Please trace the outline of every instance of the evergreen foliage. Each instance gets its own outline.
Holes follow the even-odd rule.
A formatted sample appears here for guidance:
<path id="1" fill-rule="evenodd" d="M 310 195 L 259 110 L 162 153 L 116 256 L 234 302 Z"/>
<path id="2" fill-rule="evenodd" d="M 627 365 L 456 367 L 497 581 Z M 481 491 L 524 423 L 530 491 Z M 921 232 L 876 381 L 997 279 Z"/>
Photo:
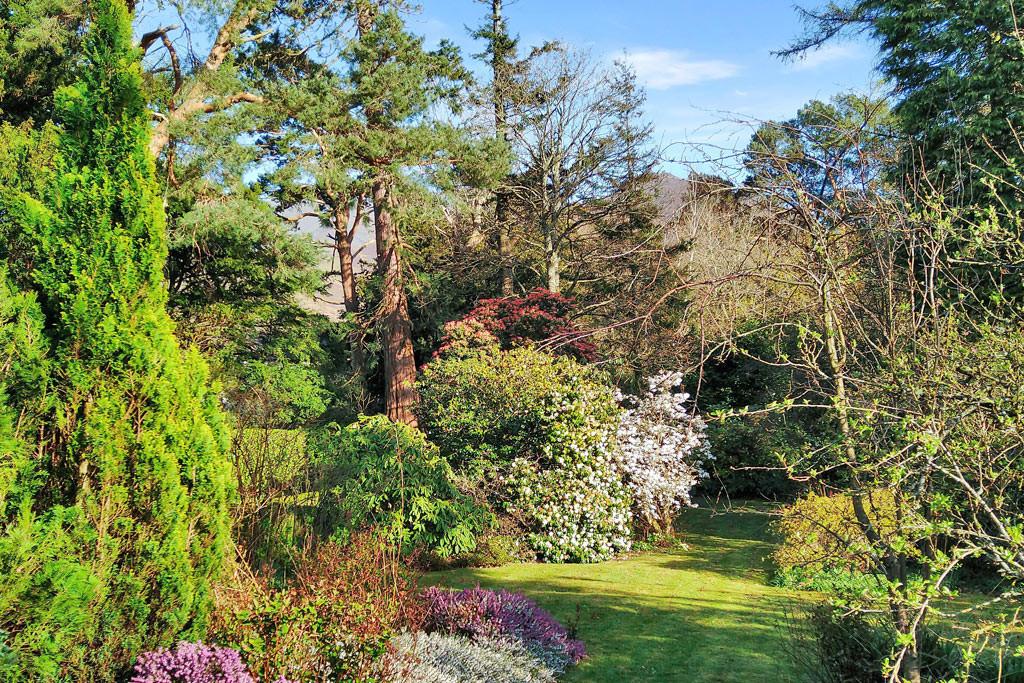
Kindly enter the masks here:
<path id="1" fill-rule="evenodd" d="M 422 374 L 420 416 L 426 432 L 460 473 L 473 475 L 498 508 L 526 530 L 531 547 L 544 559 L 556 562 L 589 562 L 607 559 L 630 546 L 629 496 L 611 462 L 619 411 L 603 373 L 570 358 L 550 356 L 532 347 L 520 347 L 504 352 L 493 346 L 469 355 L 446 354 L 428 364 Z"/>
<path id="2" fill-rule="evenodd" d="M 180 635 L 201 634 L 207 617 L 212 581 L 219 572 L 229 543 L 228 506 L 232 491 L 226 429 L 201 357 L 178 347 L 166 306 L 163 269 L 167 251 L 163 211 L 153 178 L 153 163 L 146 149 L 149 116 L 142 96 L 138 50 L 133 46 L 128 11 L 122 0 L 97 0 L 88 4 L 91 25 L 84 41 L 79 83 L 56 92 L 57 122 L 37 131 L 7 127 L 1 131 L 3 154 L 21 162 L 16 173 L 0 175 L 0 218 L 8 263 L 27 266 L 0 285 L 0 346 L 4 367 L 0 416 L 3 534 L 0 538 L 0 623 L 18 660 L 9 677 L 16 680 L 114 681 L 141 650 L 172 644 Z"/>
<path id="3" fill-rule="evenodd" d="M 327 522 L 331 531 L 343 535 L 369 528 L 376 528 L 395 542 L 410 549 L 425 547 L 444 557 L 474 550 L 476 537 L 487 525 L 489 515 L 455 487 L 451 468 L 435 447 L 416 429 L 378 415 L 363 418 L 341 430 L 330 427 L 318 433 L 314 449 L 322 453 L 326 475 L 322 487 L 323 500 L 319 516 Z"/>
<path id="4" fill-rule="evenodd" d="M 74 55 L 80 53 L 85 15 L 85 3 L 62 0 L 20 0 L 0 3 L 0 121 L 14 124 L 29 120 L 46 121 L 51 115 L 56 87 L 74 82 Z"/>
<path id="5" fill-rule="evenodd" d="M 856 0 L 849 2 L 828 2 L 821 10 L 804 12 L 810 24 L 810 33 L 785 53 L 796 54 L 816 47 L 846 31 L 866 31 L 879 43 L 881 73 L 892 82 L 898 100 L 894 112 L 911 144 L 904 169 L 920 168 L 930 174 L 934 182 L 961 206 L 988 201 L 989 187 L 993 185 L 1003 201 L 1020 206 L 1019 175 L 1024 156 L 1019 137 L 1024 126 L 1021 87 L 1024 77 L 1024 47 L 1015 0 L 973 0 L 969 2 L 925 2 L 921 0 Z"/>

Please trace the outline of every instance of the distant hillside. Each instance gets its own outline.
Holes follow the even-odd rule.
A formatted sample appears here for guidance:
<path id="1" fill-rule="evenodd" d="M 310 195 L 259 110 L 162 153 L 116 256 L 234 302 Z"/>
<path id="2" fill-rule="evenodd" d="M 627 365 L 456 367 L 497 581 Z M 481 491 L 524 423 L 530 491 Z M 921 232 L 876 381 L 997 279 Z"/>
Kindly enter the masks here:
<path id="1" fill-rule="evenodd" d="M 333 226 L 325 224 L 315 217 L 305 217 L 298 222 L 297 231 L 301 234 L 308 235 L 318 247 L 320 268 L 325 278 L 325 289 L 313 297 L 300 296 L 298 302 L 303 308 L 311 312 L 321 314 L 333 320 L 339 320 L 344 312 L 344 299 L 338 272 L 339 265 L 336 251 L 334 247 L 334 235 Z M 373 229 L 368 218 L 364 218 L 363 223 L 355 233 L 353 247 L 355 251 L 355 271 L 359 273 L 373 267 L 375 260 L 375 245 Z"/>
<path id="2" fill-rule="evenodd" d="M 665 229 L 665 245 L 672 246 L 685 239 L 694 239 L 697 233 L 724 227 L 719 220 L 708 221 L 709 216 L 703 202 L 694 202 L 704 192 L 727 187 L 727 181 L 701 176 L 684 179 L 667 172 L 654 174 L 652 186 L 659 222 Z M 297 227 L 298 232 L 310 236 L 319 248 L 321 269 L 325 276 L 326 288 L 314 297 L 300 296 L 300 305 L 307 310 L 338 320 L 344 311 L 341 288 L 337 273 L 337 256 L 333 246 L 333 228 L 312 217 L 306 217 L 299 221 Z M 368 218 L 355 234 L 356 262 L 357 273 L 373 267 L 375 256 L 373 227 Z M 698 203 L 705 210 L 697 210 Z M 296 214 L 302 209 L 296 208 Z"/>
<path id="3" fill-rule="evenodd" d="M 679 217 L 681 212 L 686 204 L 692 197 L 692 186 L 690 181 L 666 172 L 656 173 L 652 183 L 655 204 L 658 210 L 659 221 L 663 225 L 672 225 Z"/>

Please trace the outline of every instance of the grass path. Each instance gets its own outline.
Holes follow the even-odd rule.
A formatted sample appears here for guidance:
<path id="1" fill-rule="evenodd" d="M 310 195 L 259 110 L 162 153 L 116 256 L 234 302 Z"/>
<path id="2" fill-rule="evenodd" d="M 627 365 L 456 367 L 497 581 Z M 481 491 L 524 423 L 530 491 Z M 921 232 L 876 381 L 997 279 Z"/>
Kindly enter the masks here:
<path id="1" fill-rule="evenodd" d="M 772 548 L 766 539 L 767 514 L 751 511 L 716 514 L 702 509 L 685 511 L 678 524 L 690 549 L 637 554 L 625 559 L 590 565 L 521 564 L 489 569 L 467 569 L 433 573 L 427 582 L 454 587 L 480 586 L 521 590 L 566 623 L 578 621 L 578 633 L 588 646 L 589 658 L 567 676 L 566 681 L 582 683 L 633 683 L 675 681 L 690 683 L 736 683 L 783 682 L 796 680 L 787 652 L 784 623 L 788 609 L 801 600 L 800 594 L 766 585 L 766 557 Z"/>

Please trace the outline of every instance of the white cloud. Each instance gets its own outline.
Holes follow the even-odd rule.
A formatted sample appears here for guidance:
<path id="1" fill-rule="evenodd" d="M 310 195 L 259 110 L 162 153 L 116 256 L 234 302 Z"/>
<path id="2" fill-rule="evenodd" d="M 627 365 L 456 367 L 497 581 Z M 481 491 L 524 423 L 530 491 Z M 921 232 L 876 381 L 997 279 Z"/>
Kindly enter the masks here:
<path id="1" fill-rule="evenodd" d="M 827 45 L 811 52 L 806 53 L 792 64 L 792 71 L 803 71 L 815 69 L 826 64 L 858 58 L 862 54 L 859 46 L 848 43 L 836 43 Z"/>
<path id="2" fill-rule="evenodd" d="M 667 90 L 678 86 L 693 85 L 709 81 L 733 77 L 739 70 L 738 65 L 721 60 L 693 60 L 688 53 L 670 50 L 640 50 L 625 54 L 624 60 L 633 67 L 639 80 L 653 90 Z"/>

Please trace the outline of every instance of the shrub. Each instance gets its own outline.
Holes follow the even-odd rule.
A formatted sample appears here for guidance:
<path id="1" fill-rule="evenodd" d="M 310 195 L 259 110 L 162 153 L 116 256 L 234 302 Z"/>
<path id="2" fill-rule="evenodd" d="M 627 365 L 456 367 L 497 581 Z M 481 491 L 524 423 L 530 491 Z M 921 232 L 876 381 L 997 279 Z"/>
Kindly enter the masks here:
<path id="1" fill-rule="evenodd" d="M 782 541 L 773 554 L 774 563 L 783 572 L 796 569 L 793 575 L 809 581 L 821 572 L 830 575 L 852 571 L 864 573 L 876 570 L 868 560 L 869 543 L 856 519 L 851 498 L 847 495 L 824 496 L 811 493 L 784 509 L 781 519 L 776 522 L 775 529 L 782 535 Z M 915 523 L 910 515 L 898 519 L 895 498 L 891 492 L 878 490 L 864 496 L 866 514 L 880 534 L 887 536 L 912 527 Z M 915 552 L 912 547 L 907 550 L 913 556 Z"/>
<path id="2" fill-rule="evenodd" d="M 822 410 L 803 409 L 798 411 L 772 412 L 751 412 L 708 424 L 708 436 L 715 458 L 712 475 L 700 487 L 713 494 L 723 490 L 731 497 L 789 499 L 801 491 L 801 485 L 792 479 L 783 465 L 783 454 L 792 462 L 835 438 L 835 425 Z M 727 350 L 723 355 L 711 358 L 701 365 L 699 401 L 706 415 L 718 411 L 742 411 L 749 406 L 763 406 L 782 401 L 790 394 L 794 380 L 800 376 L 792 368 L 763 362 L 762 359 L 794 357 L 799 353 L 798 336 L 758 319 L 739 324 Z M 696 385 L 698 377 L 695 373 L 690 379 L 690 385 Z"/>
<path id="3" fill-rule="evenodd" d="M 777 567 L 769 582 L 774 586 L 826 593 L 839 596 L 855 596 L 859 595 L 884 597 L 884 586 L 876 575 L 849 568 L 844 568 L 835 566 L 811 567 L 792 566 L 794 567 Z"/>
<path id="4" fill-rule="evenodd" d="M 889 680 L 885 673 L 887 665 L 897 647 L 896 631 L 882 618 L 869 616 L 827 603 L 821 603 L 807 609 L 806 622 L 798 626 L 800 636 L 796 638 L 794 653 L 813 683 L 882 683 Z M 964 659 L 959 649 L 932 631 L 924 630 L 920 635 L 917 645 L 921 663 L 922 681 L 929 683 L 962 680 L 979 683 L 986 679 L 964 669 Z M 985 671 L 987 666 L 978 668 L 978 673 Z"/>
<path id="5" fill-rule="evenodd" d="M 320 431 L 314 444 L 323 469 L 322 500 L 318 514 L 318 524 L 343 535 L 352 531 L 373 527 L 407 548 L 425 547 L 445 557 L 475 548 L 476 535 L 487 527 L 489 514 L 456 488 L 450 466 L 418 430 L 379 415 L 363 418 L 343 429 L 332 426 Z"/>
<path id="6" fill-rule="evenodd" d="M 573 299 L 539 288 L 524 296 L 514 296 L 481 300 L 464 318 L 444 324 L 445 334 L 437 354 L 452 352 L 459 353 L 496 343 L 504 350 L 532 343 L 542 343 L 556 354 L 570 356 L 581 361 L 592 361 L 596 359 L 596 347 L 584 339 L 580 331 L 570 319 L 574 306 Z"/>
<path id="7" fill-rule="evenodd" d="M 709 451 L 703 419 L 687 408 L 688 394 L 681 392 L 682 373 L 663 373 L 647 379 L 648 391 L 641 396 L 619 395 L 619 400 L 624 409 L 621 414 L 618 428 L 614 464 L 632 497 L 634 520 L 637 527 L 660 534 L 672 533 L 674 518 L 681 506 L 692 506 L 690 492 L 701 479 L 706 478 L 705 464 L 714 458 Z"/>
<path id="8" fill-rule="evenodd" d="M 477 638 L 510 638 L 520 643 L 556 673 L 562 672 L 570 664 L 575 665 L 585 657 L 585 647 L 582 642 L 571 637 L 567 629 L 550 614 L 521 593 L 503 590 L 495 591 L 477 588 L 454 591 L 432 587 L 423 592 L 426 605 L 424 628 L 429 632 L 442 632 Z"/>
<path id="9" fill-rule="evenodd" d="M 237 651 L 229 648 L 182 641 L 172 649 L 160 649 L 140 655 L 135 665 L 129 683 L 255 683 Z"/>
<path id="10" fill-rule="evenodd" d="M 238 502 L 233 508 L 235 540 L 244 560 L 253 567 L 286 568 L 300 547 L 309 541 L 312 531 L 301 506 L 313 482 L 306 431 L 298 429 L 248 428 L 236 419 L 231 448 L 237 478 Z"/>
<path id="11" fill-rule="evenodd" d="M 783 457 L 788 455 L 788 461 L 797 461 L 811 438 L 792 417 L 769 413 L 734 417 L 720 422 L 712 421 L 707 426 L 707 437 L 715 459 L 710 468 L 712 474 L 698 487 L 712 494 L 722 491 L 734 498 L 761 498 L 791 500 L 801 486 L 791 479 L 784 465 Z"/>
<path id="12" fill-rule="evenodd" d="M 518 538 L 514 536 L 497 534 L 493 535 L 487 535 L 479 539 L 476 549 L 456 559 L 461 560 L 462 566 L 475 567 L 498 567 L 518 562 L 524 560 L 524 551 Z"/>
<path id="13" fill-rule="evenodd" d="M 630 547 L 629 497 L 612 466 L 610 450 L 618 420 L 618 408 L 601 372 L 565 357 L 553 357 L 528 346 L 505 351 L 491 347 L 463 357 L 443 356 L 426 365 L 421 378 L 420 422 L 442 452 L 460 471 L 485 483 L 487 496 L 498 509 L 520 521 L 528 535 L 531 548 L 548 561 L 599 561 Z"/>
<path id="14" fill-rule="evenodd" d="M 124 1 L 100 0 L 86 4 L 89 27 L 77 65 L 78 82 L 57 92 L 55 121 L 34 133 L 0 125 L 0 208 L 3 256 L 12 243 L 25 250 L 0 289 L 0 348 L 10 334 L 32 342 L 17 386 L 6 387 L 0 412 L 2 532 L 0 544 L 0 621 L 9 632 L 7 644 L 19 659 L 16 679 L 111 681 L 122 677 L 140 652 L 203 632 L 211 603 L 211 589 L 230 550 L 229 505 L 232 495 L 231 466 L 227 456 L 227 434 L 216 391 L 210 389 L 206 365 L 196 352 L 180 349 L 166 307 L 164 212 L 147 147 L 150 117 L 142 92 L 138 52 Z M 8 330 L 11 299 L 20 307 L 18 330 Z"/>
<path id="15" fill-rule="evenodd" d="M 269 681 L 284 677 L 296 683 L 333 683 L 337 681 L 372 683 L 389 680 L 391 660 L 387 656 L 390 640 L 400 631 L 418 629 L 423 619 L 422 601 L 418 598 L 415 575 L 404 562 L 399 547 L 371 533 L 357 533 L 348 544 L 328 543 L 297 561 L 297 573 L 284 588 L 270 588 L 264 581 L 243 591 L 225 591 L 212 634 L 220 641 L 237 649 L 259 679 Z"/>
<path id="16" fill-rule="evenodd" d="M 807 625 L 813 638 L 810 667 L 815 670 L 815 677 L 822 683 L 883 683 L 886 679 L 883 673 L 884 660 L 891 654 L 895 639 L 892 633 L 868 621 L 863 615 L 846 613 L 841 609 L 828 604 L 820 604 L 809 609 Z"/>
<path id="17" fill-rule="evenodd" d="M 397 637 L 394 642 L 399 668 L 403 671 L 398 680 L 404 683 L 479 683 L 485 681 L 489 683 L 555 683 L 556 674 L 518 643 L 494 638 L 481 638 L 473 639 L 445 633 L 406 633 Z"/>
<path id="18" fill-rule="evenodd" d="M 582 450 L 572 451 L 573 444 L 565 448 L 578 462 L 550 468 L 543 467 L 524 459 L 513 462 L 505 478 L 506 486 L 514 493 L 508 509 L 514 514 L 521 515 L 530 521 L 529 543 L 540 558 L 550 562 L 597 562 L 609 559 L 631 548 L 629 499 L 620 479 L 607 461 L 607 446 L 599 445 L 595 454 L 589 454 Z"/>

